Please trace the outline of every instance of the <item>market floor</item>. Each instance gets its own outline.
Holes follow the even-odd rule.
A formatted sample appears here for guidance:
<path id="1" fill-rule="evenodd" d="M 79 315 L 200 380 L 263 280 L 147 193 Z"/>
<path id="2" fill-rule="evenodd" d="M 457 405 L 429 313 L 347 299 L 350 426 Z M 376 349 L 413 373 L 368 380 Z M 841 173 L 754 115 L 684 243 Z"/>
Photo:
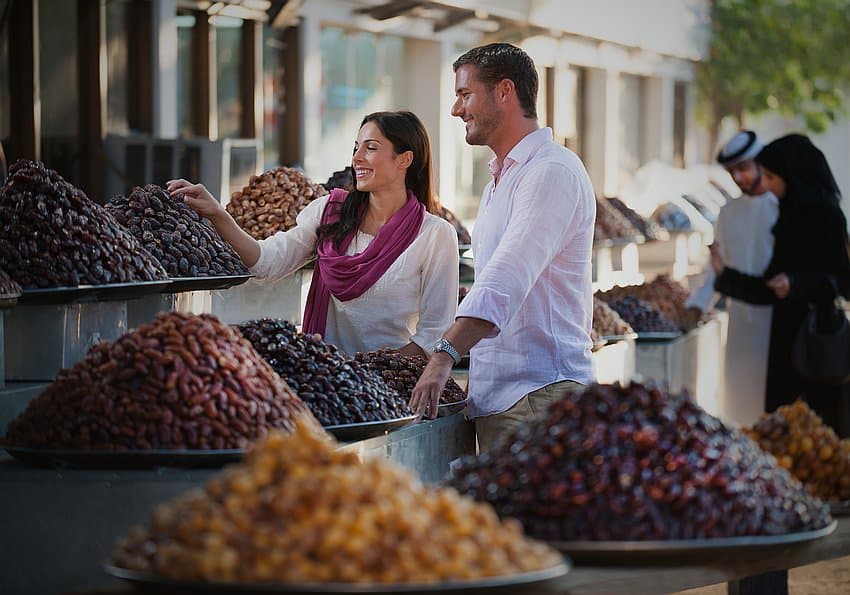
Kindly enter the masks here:
<path id="1" fill-rule="evenodd" d="M 789 595 L 845 595 L 850 592 L 850 556 L 838 559 L 809 565 L 791 570 L 789 574 Z M 726 583 L 713 586 L 679 592 L 679 595 L 726 595 L 727 591 Z"/>

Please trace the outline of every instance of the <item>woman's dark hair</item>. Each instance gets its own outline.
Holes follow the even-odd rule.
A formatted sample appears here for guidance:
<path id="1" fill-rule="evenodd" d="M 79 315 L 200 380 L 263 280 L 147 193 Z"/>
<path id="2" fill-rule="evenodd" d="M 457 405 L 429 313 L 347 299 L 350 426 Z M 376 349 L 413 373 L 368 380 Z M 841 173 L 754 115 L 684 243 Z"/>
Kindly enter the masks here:
<path id="1" fill-rule="evenodd" d="M 518 47 L 508 43 L 493 43 L 471 49 L 456 59 L 453 65 L 453 71 L 457 71 L 459 67 L 466 65 L 474 65 L 477 69 L 477 77 L 492 90 L 501 80 L 508 79 L 514 83 L 519 101 L 525 117 L 530 118 L 537 118 L 536 103 L 539 83 L 536 68 L 528 54 Z"/>
<path id="2" fill-rule="evenodd" d="M 779 138 L 766 145 L 756 157 L 757 162 L 783 179 L 786 186 L 786 196 L 782 198 L 789 201 L 793 204 L 799 206 L 810 204 L 838 204 L 841 196 L 840 191 L 826 159 L 822 152 L 815 146 L 807 136 L 799 134 L 790 134 Z"/>
<path id="3" fill-rule="evenodd" d="M 363 118 L 360 127 L 369 122 L 374 123 L 385 137 L 391 142 L 395 153 L 400 154 L 410 150 L 413 154 L 413 161 L 406 171 L 405 185 L 426 208 L 428 212 L 435 214 L 436 210 L 432 188 L 432 170 L 430 141 L 424 126 L 416 115 L 408 111 L 383 111 L 370 114 Z M 330 238 L 337 248 L 348 234 L 358 226 L 364 216 L 370 193 L 354 189 L 348 193 L 340 209 L 340 217 L 337 222 L 319 227 L 317 233 L 319 240 Z"/>

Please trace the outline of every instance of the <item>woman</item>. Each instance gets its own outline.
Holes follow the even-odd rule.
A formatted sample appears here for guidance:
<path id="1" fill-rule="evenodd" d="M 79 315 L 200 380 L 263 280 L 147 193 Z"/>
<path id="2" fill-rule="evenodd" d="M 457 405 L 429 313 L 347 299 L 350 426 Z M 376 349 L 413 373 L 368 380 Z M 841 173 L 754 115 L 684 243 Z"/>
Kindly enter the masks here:
<path id="1" fill-rule="evenodd" d="M 773 256 L 763 277 L 750 276 L 724 266 L 717 249 L 712 251 L 712 264 L 718 276 L 714 288 L 728 296 L 756 304 L 773 304 L 766 392 L 766 410 L 771 411 L 802 396 L 819 415 L 842 436 L 850 435 L 845 412 L 845 386 L 822 385 L 806 381 L 795 370 L 792 360 L 794 340 L 811 303 L 827 312 L 836 296 L 836 289 L 844 296 L 850 295 L 850 265 L 845 217 L 839 205 L 840 193 L 825 157 L 805 135 L 791 134 L 771 142 L 755 157 L 763 171 L 763 182 L 766 188 L 779 198 L 779 216 L 772 230 L 775 241 Z"/>
<path id="2" fill-rule="evenodd" d="M 166 186 L 172 195 L 183 195 L 186 203 L 211 221 L 220 235 L 234 247 L 246 265 L 258 278 L 271 281 L 285 277 L 316 258 L 316 264 L 306 305 L 302 330 L 307 333 L 317 333 L 349 354 L 381 348 L 397 349 L 403 354 L 431 355 L 431 348 L 453 321 L 457 305 L 459 260 L 457 237 L 452 225 L 433 214 L 430 143 L 422 122 L 409 111 L 372 113 L 363 119 L 351 158 L 357 188 L 351 192 L 339 188 L 309 204 L 297 217 L 297 226 L 259 242 L 248 235 L 202 185 L 172 179 Z"/>

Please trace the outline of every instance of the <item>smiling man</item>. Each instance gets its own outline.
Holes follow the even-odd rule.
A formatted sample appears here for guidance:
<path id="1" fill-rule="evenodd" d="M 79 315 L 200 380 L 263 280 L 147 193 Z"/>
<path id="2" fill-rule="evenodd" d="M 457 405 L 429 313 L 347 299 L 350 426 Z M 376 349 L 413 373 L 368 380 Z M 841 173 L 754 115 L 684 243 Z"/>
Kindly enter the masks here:
<path id="1" fill-rule="evenodd" d="M 456 321 L 441 338 L 411 397 L 411 408 L 432 417 L 436 414 L 437 402 L 451 370 L 465 352 L 471 352 L 468 416 L 475 420 L 480 451 L 489 450 L 497 438 L 540 412 L 566 392 L 594 380 L 589 331 L 592 321 L 591 253 L 595 214 L 595 196 L 587 171 L 577 155 L 553 141 L 552 129 L 539 127 L 536 111 L 538 76 L 531 58 L 518 47 L 501 42 L 474 48 L 454 61 L 456 99 L 451 114 L 464 121 L 467 144 L 488 146 L 495 154 L 489 165 L 493 178 L 484 189 L 473 233 L 475 283 L 459 307 Z"/>

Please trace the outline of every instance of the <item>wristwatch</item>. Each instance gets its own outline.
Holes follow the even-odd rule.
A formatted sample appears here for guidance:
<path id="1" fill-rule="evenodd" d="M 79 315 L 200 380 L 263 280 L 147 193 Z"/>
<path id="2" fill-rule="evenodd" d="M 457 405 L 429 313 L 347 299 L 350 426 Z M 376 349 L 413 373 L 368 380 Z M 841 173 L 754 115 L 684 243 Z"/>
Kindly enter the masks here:
<path id="1" fill-rule="evenodd" d="M 444 352 L 451 356 L 455 365 L 458 365 L 461 361 L 461 357 L 457 349 L 445 338 L 440 338 L 434 346 L 433 351 L 435 353 L 440 352 Z"/>

